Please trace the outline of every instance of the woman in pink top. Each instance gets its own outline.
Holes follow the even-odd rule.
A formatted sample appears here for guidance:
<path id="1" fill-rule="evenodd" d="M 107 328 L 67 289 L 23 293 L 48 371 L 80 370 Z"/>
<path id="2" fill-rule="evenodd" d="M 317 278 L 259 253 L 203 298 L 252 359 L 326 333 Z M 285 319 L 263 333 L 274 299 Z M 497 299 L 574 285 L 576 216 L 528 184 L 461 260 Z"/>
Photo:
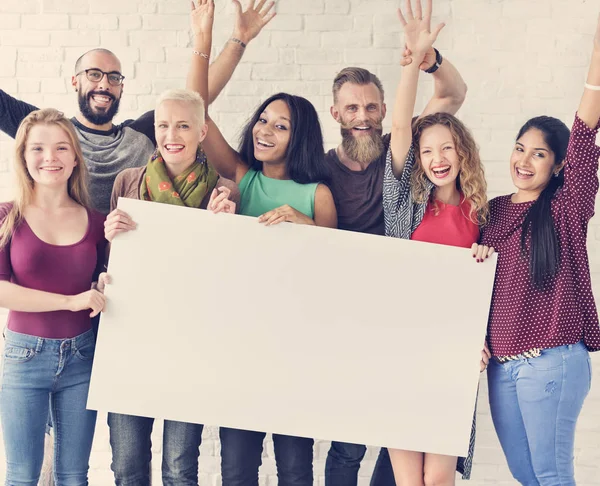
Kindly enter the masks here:
<path id="1" fill-rule="evenodd" d="M 85 409 L 95 346 L 95 339 L 90 320 L 103 309 L 105 300 L 102 292 L 106 280 L 103 276 L 93 285 L 104 265 L 105 244 L 102 215 L 91 209 L 86 185 L 87 172 L 75 130 L 63 114 L 53 109 L 33 111 L 22 122 L 17 133 L 15 167 L 17 178 L 17 196 L 14 202 L 0 204 L 0 306 L 10 309 L 5 337 L 0 405 L 0 411 L 7 462 L 6 484 L 36 485 L 41 472 L 46 424 L 50 412 L 55 429 L 54 479 L 57 486 L 87 484 L 88 465 L 97 413 Z"/>
<path id="2" fill-rule="evenodd" d="M 439 25 L 430 32 L 431 0 L 427 2 L 425 13 L 417 0 L 414 15 L 408 0 L 405 16 L 399 11 L 408 51 L 404 55 L 412 55 L 412 62 L 405 63 L 397 91 L 393 115 L 390 148 L 387 156 L 384 180 L 384 216 L 387 236 L 469 248 L 479 240 L 479 226 L 487 221 L 488 211 L 484 173 L 477 147 L 469 130 L 453 115 L 446 113 L 430 113 L 430 106 L 426 108 L 416 121 L 412 121 L 420 67 L 443 25 Z M 465 479 L 469 478 L 474 448 L 474 423 L 468 457 L 463 458 L 413 451 L 388 449 L 397 485 L 429 484 L 454 485 L 455 469 L 461 472 Z M 481 371 L 487 365 L 489 354 L 485 348 L 482 352 Z M 438 53 L 435 66 L 443 61 Z"/>
<path id="3" fill-rule="evenodd" d="M 586 244 L 588 224 L 594 213 L 595 198 L 598 192 L 598 163 L 600 148 L 595 143 L 600 115 L 600 22 L 599 18 L 587 80 L 571 133 L 560 120 L 545 115 L 531 119 L 519 131 L 510 161 L 511 176 L 517 192 L 491 200 L 489 224 L 483 229 L 482 244 L 473 253 L 481 260 L 497 249 L 498 263 L 488 326 L 488 340 L 493 357 L 488 370 L 490 407 L 494 424 L 512 474 L 522 485 L 575 485 L 573 453 L 576 422 L 591 384 L 590 352 L 600 350 L 600 330 L 597 311 L 592 293 Z"/>

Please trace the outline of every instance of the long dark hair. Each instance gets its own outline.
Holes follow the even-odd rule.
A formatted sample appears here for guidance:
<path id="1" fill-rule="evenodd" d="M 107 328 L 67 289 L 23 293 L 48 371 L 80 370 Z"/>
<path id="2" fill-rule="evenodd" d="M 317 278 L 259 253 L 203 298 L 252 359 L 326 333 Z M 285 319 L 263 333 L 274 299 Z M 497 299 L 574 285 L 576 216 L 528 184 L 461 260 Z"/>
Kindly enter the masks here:
<path id="1" fill-rule="evenodd" d="M 523 223 L 521 237 L 521 253 L 524 257 L 529 253 L 529 270 L 532 281 L 536 288 L 543 289 L 547 279 L 555 276 L 558 271 L 560 263 L 560 250 L 555 227 L 551 212 L 551 202 L 557 191 L 564 183 L 564 173 L 562 169 L 557 175 L 552 175 L 550 180 L 537 199 L 528 210 Z M 561 164 L 566 156 L 570 133 L 568 127 L 561 121 L 555 118 L 546 116 L 540 116 L 528 120 L 518 132 L 517 141 L 527 132 L 532 129 L 537 129 L 543 134 L 544 140 L 555 156 L 555 165 Z M 531 235 L 529 252 L 527 253 L 527 236 Z"/>
<path id="2" fill-rule="evenodd" d="M 268 105 L 277 100 L 283 100 L 288 105 L 291 116 L 291 131 L 289 143 L 285 154 L 287 173 L 292 180 L 302 184 L 318 182 L 328 183 L 329 179 L 329 172 L 325 163 L 324 157 L 323 138 L 318 115 L 312 104 L 306 98 L 285 93 L 277 93 L 266 100 L 260 105 L 244 127 L 240 141 L 239 152 L 243 160 L 248 164 L 251 169 L 262 171 L 263 163 L 255 158 L 254 151 L 253 128 Z"/>

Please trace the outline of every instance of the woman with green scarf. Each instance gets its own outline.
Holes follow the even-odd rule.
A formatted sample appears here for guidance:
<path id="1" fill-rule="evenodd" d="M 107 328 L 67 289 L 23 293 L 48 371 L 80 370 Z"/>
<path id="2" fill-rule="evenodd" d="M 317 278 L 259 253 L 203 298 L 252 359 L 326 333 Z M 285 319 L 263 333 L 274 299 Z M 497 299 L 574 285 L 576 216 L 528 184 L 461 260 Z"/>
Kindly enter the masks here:
<path id="1" fill-rule="evenodd" d="M 204 120 L 204 102 L 199 94 L 187 90 L 169 90 L 161 95 L 157 101 L 155 113 L 155 131 L 157 148 L 145 167 L 126 169 L 117 176 L 112 192 L 110 213 L 105 224 L 105 237 L 110 242 L 116 234 L 135 228 L 135 224 L 126 213 L 115 208 L 119 197 L 123 197 L 196 208 L 209 209 L 215 212 L 235 213 L 236 203 L 229 199 L 232 190 L 237 194 L 237 188 L 233 182 L 221 180 L 216 172 L 208 163 L 199 143 L 206 137 L 207 127 Z M 151 449 L 151 435 L 154 419 L 113 413 L 109 413 L 108 420 L 113 458 L 111 467 L 115 475 L 116 484 L 144 484 L 150 473 Z M 164 485 L 198 485 L 198 459 L 203 425 L 164 420 L 162 472 Z"/>

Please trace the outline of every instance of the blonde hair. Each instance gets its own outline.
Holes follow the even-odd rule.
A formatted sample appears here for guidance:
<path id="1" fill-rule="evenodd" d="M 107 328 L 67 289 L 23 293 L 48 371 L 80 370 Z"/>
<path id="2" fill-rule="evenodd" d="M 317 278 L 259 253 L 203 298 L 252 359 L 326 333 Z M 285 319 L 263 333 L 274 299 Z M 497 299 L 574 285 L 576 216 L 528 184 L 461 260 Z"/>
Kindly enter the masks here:
<path id="1" fill-rule="evenodd" d="M 384 91 L 383 86 L 378 77 L 366 69 L 355 67 L 346 67 L 336 75 L 333 83 L 332 90 L 333 98 L 335 104 L 337 101 L 338 93 L 343 85 L 348 82 L 353 84 L 362 85 L 366 85 L 373 83 L 378 89 L 381 95 L 382 103 L 384 99 Z"/>
<path id="2" fill-rule="evenodd" d="M 164 101 L 179 101 L 190 105 L 197 123 L 201 128 L 205 123 L 205 103 L 201 96 L 196 92 L 186 89 L 170 89 L 160 94 L 156 101 L 156 110 Z"/>
<path id="3" fill-rule="evenodd" d="M 0 249 L 4 248 L 8 243 L 18 225 L 22 222 L 25 208 L 33 202 L 34 186 L 34 181 L 28 171 L 25 156 L 25 148 L 31 128 L 39 124 L 55 125 L 62 129 L 68 136 L 75 155 L 76 164 L 68 181 L 68 194 L 77 203 L 87 208 L 91 206 L 87 185 L 88 181 L 88 173 L 74 126 L 62 113 L 52 108 L 46 108 L 32 112 L 24 118 L 19 127 L 15 139 L 15 151 L 14 166 L 17 183 L 16 185 L 17 193 L 11 209 L 0 226 Z"/>
<path id="4" fill-rule="evenodd" d="M 429 193 L 428 189 L 430 182 L 422 168 L 420 156 L 420 139 L 425 129 L 437 125 L 443 126 L 450 129 L 459 159 L 460 168 L 456 182 L 457 188 L 471 204 L 471 213 L 467 215 L 472 222 L 483 226 L 487 221 L 489 213 L 487 197 L 487 186 L 484 174 L 484 169 L 479 154 L 478 148 L 469 129 L 459 120 L 452 115 L 445 113 L 437 113 L 415 120 L 412 128 L 414 149 L 417 162 L 414 167 L 411 176 L 411 184 L 414 202 L 425 203 L 433 199 L 433 192 Z"/>

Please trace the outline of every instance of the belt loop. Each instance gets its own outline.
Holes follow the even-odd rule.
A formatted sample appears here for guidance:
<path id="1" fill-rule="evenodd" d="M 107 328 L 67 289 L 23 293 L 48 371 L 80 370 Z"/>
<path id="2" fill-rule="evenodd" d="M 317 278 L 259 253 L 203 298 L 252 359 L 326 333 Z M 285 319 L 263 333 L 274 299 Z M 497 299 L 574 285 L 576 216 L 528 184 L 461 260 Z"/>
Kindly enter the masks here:
<path id="1" fill-rule="evenodd" d="M 42 350 L 43 346 L 44 338 L 38 337 L 36 345 L 36 350 L 35 348 L 36 353 L 38 353 Z"/>

